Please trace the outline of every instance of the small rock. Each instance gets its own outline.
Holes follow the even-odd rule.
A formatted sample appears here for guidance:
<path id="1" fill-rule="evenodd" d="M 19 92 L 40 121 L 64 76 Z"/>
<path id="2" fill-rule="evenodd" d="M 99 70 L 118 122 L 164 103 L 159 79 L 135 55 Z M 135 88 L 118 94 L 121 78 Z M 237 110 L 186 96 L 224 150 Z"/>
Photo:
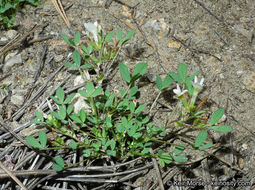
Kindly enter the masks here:
<path id="1" fill-rule="evenodd" d="M 164 20 L 164 18 L 159 18 L 161 19 L 153 20 L 151 23 L 152 30 L 157 34 L 158 38 L 162 38 L 163 37 L 168 33 L 169 29 L 169 27 Z"/>
<path id="2" fill-rule="evenodd" d="M 223 73 L 221 73 L 220 75 L 219 73 L 219 78 L 224 79 L 225 78 Z"/>
<path id="3" fill-rule="evenodd" d="M 151 83 L 157 82 L 156 81 L 156 75 L 149 73 L 147 74 L 145 74 L 145 75 Z"/>
<path id="4" fill-rule="evenodd" d="M 66 73 L 64 72 L 59 72 L 56 76 L 56 81 L 63 81 L 66 77 Z"/>
<path id="5" fill-rule="evenodd" d="M 64 57 L 63 55 L 56 55 L 54 58 L 55 62 L 59 63 L 59 62 L 63 61 Z"/>
<path id="6" fill-rule="evenodd" d="M 74 79 L 74 86 L 75 86 L 82 84 L 84 82 L 82 76 L 80 75 L 78 76 Z"/>
<path id="7" fill-rule="evenodd" d="M 24 96 L 23 95 L 15 94 L 16 95 L 12 95 L 11 100 L 11 101 L 14 105 L 21 106 L 23 105 L 24 101 Z"/>
<path id="8" fill-rule="evenodd" d="M 73 102 L 76 102 L 72 105 L 74 105 L 74 111 L 76 114 L 82 109 L 84 109 L 85 112 L 91 112 L 91 110 L 89 106 L 85 101 L 85 98 L 79 94 L 76 94 L 74 98 L 73 97 Z"/>
<path id="9" fill-rule="evenodd" d="M 124 5 L 123 5 L 120 11 L 121 12 L 119 12 L 122 17 L 122 18 L 131 19 L 132 17 L 132 12 L 130 8 Z"/>
<path id="10" fill-rule="evenodd" d="M 241 169 L 245 168 L 244 167 L 244 162 L 243 158 L 239 158 L 238 160 L 238 164 Z"/>
<path id="11" fill-rule="evenodd" d="M 179 49 L 181 46 L 179 42 L 174 41 L 170 41 L 169 40 L 168 45 L 170 48 Z"/>
<path id="12" fill-rule="evenodd" d="M 111 25 L 107 25 L 106 29 L 109 31 L 113 31 L 113 26 Z"/>
<path id="13" fill-rule="evenodd" d="M 16 52 L 14 55 L 12 54 L 13 56 L 10 55 L 10 53 L 7 57 L 6 55 L 5 63 L 3 67 L 3 71 L 5 72 L 7 71 L 16 64 L 22 64 L 23 61 L 22 60 L 21 54 L 16 55 Z"/>
<path id="14" fill-rule="evenodd" d="M 9 59 L 14 56 L 17 55 L 18 51 L 13 51 L 15 52 L 12 52 L 6 55 L 5 58 L 5 62 L 9 60 L 7 59 Z"/>
<path id="15" fill-rule="evenodd" d="M 238 70 L 236 73 L 237 77 L 240 78 L 242 76 L 243 72 L 242 70 Z"/>
<path id="16" fill-rule="evenodd" d="M 0 42 L 4 42 L 8 41 L 8 38 L 4 37 L 1 37 L 0 40 Z"/>
<path id="17" fill-rule="evenodd" d="M 17 34 L 18 32 L 15 30 L 8 30 L 6 33 L 6 37 L 9 39 L 14 39 L 14 38 Z"/>
<path id="18" fill-rule="evenodd" d="M 34 60 L 32 59 L 28 59 L 27 62 L 27 68 L 29 72 L 30 73 L 34 73 L 38 70 L 37 65 L 36 65 Z"/>
<path id="19" fill-rule="evenodd" d="M 243 80 L 243 84 L 244 84 L 246 89 L 250 91 L 255 93 L 255 72 L 251 71 L 249 71 L 245 76 Z"/>
<path id="20" fill-rule="evenodd" d="M 249 148 L 248 144 L 245 143 L 243 144 L 242 145 L 243 150 L 247 150 Z"/>

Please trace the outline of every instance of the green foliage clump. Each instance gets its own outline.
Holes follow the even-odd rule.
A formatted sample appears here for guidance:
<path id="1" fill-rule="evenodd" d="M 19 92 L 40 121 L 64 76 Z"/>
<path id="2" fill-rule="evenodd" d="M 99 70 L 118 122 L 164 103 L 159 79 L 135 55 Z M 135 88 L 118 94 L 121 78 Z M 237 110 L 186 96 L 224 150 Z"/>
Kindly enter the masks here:
<path id="1" fill-rule="evenodd" d="M 37 0 L 0 0 L 0 25 L 2 25 L 5 27 L 10 28 L 13 26 L 15 17 L 16 15 L 17 10 L 23 5 L 26 4 L 39 5 L 39 1 Z"/>
<path id="2" fill-rule="evenodd" d="M 157 159 L 162 168 L 173 161 L 180 162 L 187 162 L 187 157 L 183 155 L 184 149 L 191 149 L 195 151 L 203 151 L 213 146 L 214 144 L 207 139 L 209 129 L 218 132 L 228 132 L 232 131 L 232 127 L 225 125 L 216 125 L 224 113 L 224 109 L 221 108 L 214 112 L 209 120 L 203 120 L 204 110 L 197 110 L 195 105 L 196 99 L 203 86 L 203 78 L 199 83 L 197 80 L 198 71 L 188 77 L 187 67 L 184 63 L 178 66 L 177 73 L 171 72 L 163 80 L 159 77 L 156 78 L 156 85 L 159 90 L 157 98 L 170 87 L 173 82 L 177 82 L 177 87 L 174 92 L 181 103 L 180 120 L 168 121 L 168 118 L 163 126 L 155 126 L 153 122 L 144 112 L 146 105 L 138 104 L 136 100 L 139 89 L 137 82 L 147 71 L 148 64 L 144 62 L 138 63 L 132 72 L 129 69 L 125 64 L 119 62 L 119 70 L 122 77 L 126 83 L 127 87 L 118 91 L 111 91 L 104 89 L 99 85 L 95 85 L 99 81 L 103 80 L 104 76 L 100 72 L 99 66 L 102 62 L 106 63 L 113 62 L 123 44 L 131 38 L 134 34 L 136 30 L 131 30 L 123 39 L 122 32 L 119 28 L 116 34 L 116 41 L 114 48 L 110 48 L 108 44 L 114 36 L 113 32 L 105 36 L 100 30 L 100 37 L 96 42 L 89 38 L 86 44 L 79 45 L 80 39 L 80 33 L 76 33 L 73 41 L 63 34 L 62 37 L 66 42 L 74 48 L 73 57 L 73 63 L 69 62 L 63 64 L 70 69 L 78 70 L 83 77 L 86 83 L 85 88 L 78 91 L 78 94 L 83 97 L 88 109 L 82 109 L 75 114 L 72 100 L 76 94 L 74 93 L 66 95 L 62 88 L 58 88 L 56 92 L 56 96 L 50 96 L 57 106 L 57 110 L 53 110 L 47 115 L 38 111 L 36 113 L 37 119 L 31 121 L 34 123 L 43 126 L 54 134 L 49 138 L 44 131 L 39 133 L 39 141 L 30 136 L 26 138 L 27 143 L 33 147 L 45 151 L 63 149 L 82 152 L 84 159 L 99 159 L 106 156 L 115 158 L 119 160 L 136 157 L 152 157 Z M 194 140 L 193 144 L 186 145 L 182 144 L 174 144 L 164 140 L 166 129 L 172 126 L 191 129 L 198 132 Z M 72 166 L 65 166 L 64 159 L 60 156 L 56 156 L 53 166 L 53 170 L 60 171 Z M 152 151 L 152 144 L 155 142 L 173 146 L 173 153 L 162 149 Z M 93 79 L 87 79 L 83 71 L 91 69 L 97 72 L 97 78 Z"/>

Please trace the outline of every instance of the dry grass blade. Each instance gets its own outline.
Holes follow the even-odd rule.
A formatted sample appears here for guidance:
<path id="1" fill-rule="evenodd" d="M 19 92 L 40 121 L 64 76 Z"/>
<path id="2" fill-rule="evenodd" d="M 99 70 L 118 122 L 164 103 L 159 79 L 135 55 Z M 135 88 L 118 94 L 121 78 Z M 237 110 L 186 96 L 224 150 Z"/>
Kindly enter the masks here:
<path id="1" fill-rule="evenodd" d="M 65 13 L 64 9 L 60 0 L 52 0 L 52 2 L 59 13 L 65 22 L 68 27 L 70 28 L 70 26 L 71 26 L 69 21 Z"/>
<path id="2" fill-rule="evenodd" d="M 16 176 L 12 174 L 12 172 L 2 164 L 1 160 L 0 162 L 0 166 L 13 180 L 24 190 L 28 190 Z"/>

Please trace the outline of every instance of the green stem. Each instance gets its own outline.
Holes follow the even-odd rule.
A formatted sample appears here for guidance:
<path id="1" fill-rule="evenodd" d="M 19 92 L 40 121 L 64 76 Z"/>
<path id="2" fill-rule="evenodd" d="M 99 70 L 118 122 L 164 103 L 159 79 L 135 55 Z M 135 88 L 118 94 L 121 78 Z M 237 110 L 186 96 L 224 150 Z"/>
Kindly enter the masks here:
<path id="1" fill-rule="evenodd" d="M 89 97 L 89 101 L 90 101 L 93 113 L 96 114 L 97 119 L 98 119 L 98 115 L 97 110 L 93 97 Z"/>
<path id="2" fill-rule="evenodd" d="M 167 144 L 180 147 L 187 149 L 196 150 L 193 148 L 189 147 L 177 144 L 164 141 L 152 138 L 151 141 L 158 142 L 165 144 Z"/>
<path id="3" fill-rule="evenodd" d="M 196 91 L 195 88 L 190 102 L 189 108 L 190 106 L 190 111 L 193 111 L 194 109 L 194 104 L 195 104 L 198 93 L 198 91 Z"/>

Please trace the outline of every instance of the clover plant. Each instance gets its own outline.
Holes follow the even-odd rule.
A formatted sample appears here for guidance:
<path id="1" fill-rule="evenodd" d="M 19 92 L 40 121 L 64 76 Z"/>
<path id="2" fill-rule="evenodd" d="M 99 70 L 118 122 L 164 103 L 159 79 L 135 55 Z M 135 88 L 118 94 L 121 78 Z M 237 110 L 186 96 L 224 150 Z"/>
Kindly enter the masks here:
<path id="1" fill-rule="evenodd" d="M 156 80 L 156 85 L 159 90 L 159 95 L 167 90 L 173 82 L 177 82 L 177 88 L 173 91 L 182 104 L 180 115 L 180 120 L 170 121 L 166 118 L 165 126 L 155 126 L 152 120 L 143 112 L 147 109 L 146 105 L 137 103 L 136 99 L 139 89 L 137 82 L 147 71 L 148 64 L 144 62 L 138 63 L 132 72 L 125 64 L 119 62 L 119 70 L 122 77 L 126 83 L 127 87 L 118 91 L 111 91 L 100 87 L 97 83 L 99 79 L 103 79 L 99 70 L 98 65 L 101 61 L 113 61 L 121 46 L 134 35 L 135 30 L 131 30 L 124 38 L 122 32 L 119 28 L 116 33 L 116 42 L 114 48 L 110 48 L 108 44 L 115 34 L 110 33 L 105 36 L 101 30 L 96 39 L 93 33 L 93 38 L 89 38 L 86 43 L 79 46 L 80 38 L 80 33 L 76 33 L 73 41 L 63 34 L 62 37 L 66 42 L 74 47 L 73 58 L 73 63 L 68 62 L 63 64 L 69 68 L 79 70 L 82 75 L 84 70 L 93 69 L 97 71 L 97 80 L 84 79 L 85 85 L 84 89 L 80 89 L 78 92 L 84 99 L 89 108 L 88 110 L 82 109 L 77 113 L 74 112 L 74 107 L 72 103 L 75 93 L 66 95 L 62 88 L 58 88 L 56 92 L 56 96 L 51 96 L 51 98 L 57 106 L 57 111 L 52 111 L 47 115 L 39 111 L 35 112 L 37 119 L 31 121 L 38 125 L 45 126 L 45 130 L 51 131 L 53 135 L 50 137 L 43 131 L 39 133 L 39 142 L 33 137 L 27 137 L 26 140 L 29 145 L 42 151 L 48 151 L 56 149 L 67 149 L 71 151 L 82 151 L 84 159 L 99 159 L 106 156 L 115 158 L 119 160 L 123 160 L 127 158 L 142 157 L 150 157 L 157 158 L 160 165 L 163 167 L 173 161 L 180 162 L 187 162 L 187 157 L 182 153 L 187 149 L 192 149 L 195 151 L 202 151 L 214 146 L 207 138 L 209 129 L 218 132 L 228 132 L 232 130 L 231 126 L 223 125 L 220 126 L 216 125 L 225 112 L 222 108 L 213 113 L 209 121 L 202 119 L 206 111 L 201 110 L 196 110 L 196 99 L 203 86 L 203 79 L 198 83 L 197 79 L 198 71 L 189 76 L 185 63 L 178 66 L 177 73 L 171 72 L 163 80 L 158 76 Z M 166 133 L 166 129 L 172 125 L 197 131 L 197 135 L 193 144 L 189 145 L 181 144 L 174 144 L 163 140 Z M 53 166 L 53 170 L 60 171 L 72 166 L 65 165 L 64 159 L 59 154 L 55 159 Z M 174 147 L 173 153 L 162 149 L 156 150 L 153 154 L 151 150 L 154 142 L 165 144 Z M 115 50 L 120 45 L 119 49 Z"/>

